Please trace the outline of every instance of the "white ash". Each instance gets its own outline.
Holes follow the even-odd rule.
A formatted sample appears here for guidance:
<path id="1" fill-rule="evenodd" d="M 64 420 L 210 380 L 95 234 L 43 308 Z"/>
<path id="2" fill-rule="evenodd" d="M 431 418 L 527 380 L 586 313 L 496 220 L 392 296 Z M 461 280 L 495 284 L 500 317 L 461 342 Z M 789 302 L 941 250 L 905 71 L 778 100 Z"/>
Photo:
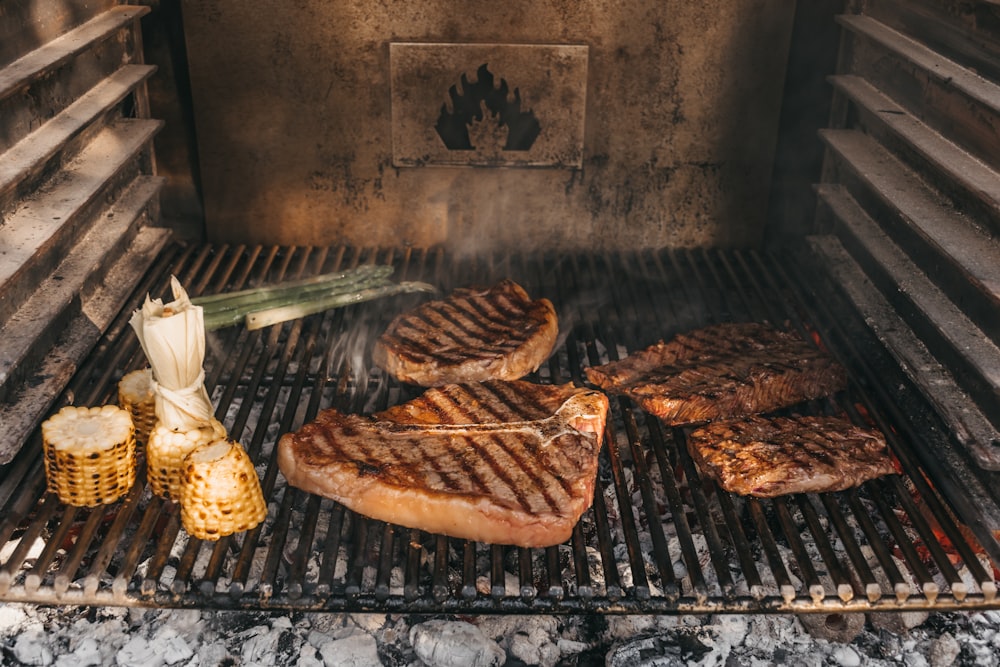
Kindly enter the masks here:
<path id="1" fill-rule="evenodd" d="M 706 666 L 753 667 L 776 663 L 823 666 L 970 665 L 1000 666 L 1000 611 L 932 613 L 925 622 L 900 635 L 867 622 L 862 632 L 850 642 L 833 642 L 810 635 L 795 615 L 646 616 L 642 615 L 427 617 L 412 615 L 295 613 L 151 609 L 48 607 L 10 603 L 0 606 L 0 664 L 84 667 L 91 665 L 126 665 L 142 667 L 224 665 L 296 665 L 322 667 L 332 665 L 418 667 L 448 664 L 442 656 L 454 654 L 454 638 L 460 636 L 463 648 L 476 647 L 481 664 L 559 666 L 688 664 Z"/>
<path id="2" fill-rule="evenodd" d="M 505 655 L 502 649 L 476 626 L 464 621 L 455 621 L 436 619 L 412 627 L 408 637 L 415 653 L 423 662 L 431 667 L 498 667 L 504 663 Z"/>
<path id="3" fill-rule="evenodd" d="M 29 548 L 25 557 L 25 564 L 33 563 L 41 554 L 45 547 L 45 541 L 37 536 Z M 0 550 L 0 562 L 7 562 L 20 544 L 20 540 L 9 540 Z"/>

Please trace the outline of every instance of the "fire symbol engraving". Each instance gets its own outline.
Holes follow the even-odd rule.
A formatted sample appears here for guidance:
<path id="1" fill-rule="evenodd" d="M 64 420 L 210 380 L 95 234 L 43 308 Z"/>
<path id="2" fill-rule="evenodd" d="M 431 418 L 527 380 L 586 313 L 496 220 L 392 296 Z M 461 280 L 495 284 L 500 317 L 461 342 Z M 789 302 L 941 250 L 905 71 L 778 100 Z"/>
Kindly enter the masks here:
<path id="1" fill-rule="evenodd" d="M 494 83 L 495 78 L 485 63 L 477 69 L 475 82 L 470 82 L 464 73 L 460 76 L 461 93 L 455 84 L 449 88 L 451 110 L 447 103 L 443 104 L 435 128 L 439 136 L 449 150 L 478 150 L 493 152 L 501 141 L 504 151 L 525 151 L 530 149 L 541 132 L 541 125 L 531 110 L 522 111 L 520 91 L 515 87 L 511 100 L 507 81 L 501 77 L 499 88 Z M 506 127 L 505 141 L 501 134 Z"/>

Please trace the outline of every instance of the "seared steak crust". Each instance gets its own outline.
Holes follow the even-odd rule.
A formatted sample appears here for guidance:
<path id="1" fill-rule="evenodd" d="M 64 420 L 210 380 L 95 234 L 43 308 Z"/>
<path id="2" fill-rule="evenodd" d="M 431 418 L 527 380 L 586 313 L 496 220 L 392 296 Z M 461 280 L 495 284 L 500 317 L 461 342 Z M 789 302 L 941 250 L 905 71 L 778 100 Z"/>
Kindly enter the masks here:
<path id="1" fill-rule="evenodd" d="M 727 491 L 743 495 L 770 497 L 796 493 L 839 491 L 857 486 L 866 481 L 896 472 L 882 433 L 876 430 L 859 427 L 842 418 L 813 416 L 768 419 L 754 416 L 743 419 L 715 422 L 696 429 L 688 437 L 688 449 L 703 473 L 711 476 Z"/>
<path id="2" fill-rule="evenodd" d="M 396 317 L 376 342 L 373 352 L 374 362 L 401 381 L 424 386 L 483 381 L 493 379 L 516 380 L 535 370 L 550 356 L 558 335 L 558 321 L 553 305 L 547 298 L 532 300 L 521 286 L 510 280 L 505 280 L 488 289 L 459 289 L 444 299 L 428 302 Z"/>
<path id="3" fill-rule="evenodd" d="M 431 388 L 417 399 L 369 417 L 343 414 L 333 409 L 323 410 L 314 421 L 279 439 L 278 465 L 291 485 L 333 499 L 361 514 L 396 524 L 465 539 L 530 547 L 558 544 L 569 538 L 574 526 L 592 501 L 609 400 L 602 393 L 566 385 L 546 386 L 521 381 L 491 382 Z"/>
<path id="4" fill-rule="evenodd" d="M 674 425 L 730 418 L 766 412 L 830 394 L 847 387 L 846 371 L 826 353 L 794 334 L 756 323 L 727 323 L 707 327 L 677 336 L 669 342 L 661 341 L 622 360 L 585 369 L 588 380 L 607 391 L 630 396 L 647 411 Z"/>

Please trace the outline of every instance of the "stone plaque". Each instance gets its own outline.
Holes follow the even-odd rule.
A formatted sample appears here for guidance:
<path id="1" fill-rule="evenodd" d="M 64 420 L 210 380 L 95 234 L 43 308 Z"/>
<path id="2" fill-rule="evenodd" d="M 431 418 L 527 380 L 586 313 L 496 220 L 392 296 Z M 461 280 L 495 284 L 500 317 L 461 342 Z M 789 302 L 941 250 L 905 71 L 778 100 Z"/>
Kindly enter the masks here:
<path id="1" fill-rule="evenodd" d="M 394 43 L 390 44 L 392 150 L 395 167 L 446 166 L 582 168 L 586 96 L 588 47 L 579 45 L 547 45 Z"/>

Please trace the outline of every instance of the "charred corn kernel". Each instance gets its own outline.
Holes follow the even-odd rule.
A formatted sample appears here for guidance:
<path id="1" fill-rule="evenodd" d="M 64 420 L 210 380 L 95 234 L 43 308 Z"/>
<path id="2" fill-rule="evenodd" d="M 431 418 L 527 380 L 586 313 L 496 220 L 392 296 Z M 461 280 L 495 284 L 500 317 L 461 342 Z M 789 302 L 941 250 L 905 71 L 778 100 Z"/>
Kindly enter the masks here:
<path id="1" fill-rule="evenodd" d="M 128 492 L 135 480 L 136 466 L 134 428 L 128 413 L 116 406 L 109 405 L 101 407 L 65 407 L 42 423 L 44 462 L 48 490 L 56 494 L 62 502 L 69 505 L 90 507 L 114 502 Z"/>
<path id="2" fill-rule="evenodd" d="M 202 540 L 216 540 L 224 536 L 252 529 L 264 519 L 267 510 L 258 476 L 251 460 L 240 444 L 230 439 L 219 439 L 196 449 L 186 457 L 185 473 L 180 500 L 182 525 L 189 534 Z"/>
<path id="3" fill-rule="evenodd" d="M 213 420 L 210 424 L 184 432 L 174 431 L 159 423 L 152 430 L 146 445 L 147 479 L 154 494 L 170 500 L 179 500 L 184 476 L 185 457 L 200 446 L 225 437 L 225 429 L 219 421 Z"/>
<path id="4" fill-rule="evenodd" d="M 147 442 L 150 433 L 156 424 L 155 399 L 153 388 L 152 370 L 148 368 L 134 371 L 123 376 L 118 385 L 118 398 L 119 406 L 130 413 L 135 429 L 135 434 L 137 445 L 142 446 Z"/>

